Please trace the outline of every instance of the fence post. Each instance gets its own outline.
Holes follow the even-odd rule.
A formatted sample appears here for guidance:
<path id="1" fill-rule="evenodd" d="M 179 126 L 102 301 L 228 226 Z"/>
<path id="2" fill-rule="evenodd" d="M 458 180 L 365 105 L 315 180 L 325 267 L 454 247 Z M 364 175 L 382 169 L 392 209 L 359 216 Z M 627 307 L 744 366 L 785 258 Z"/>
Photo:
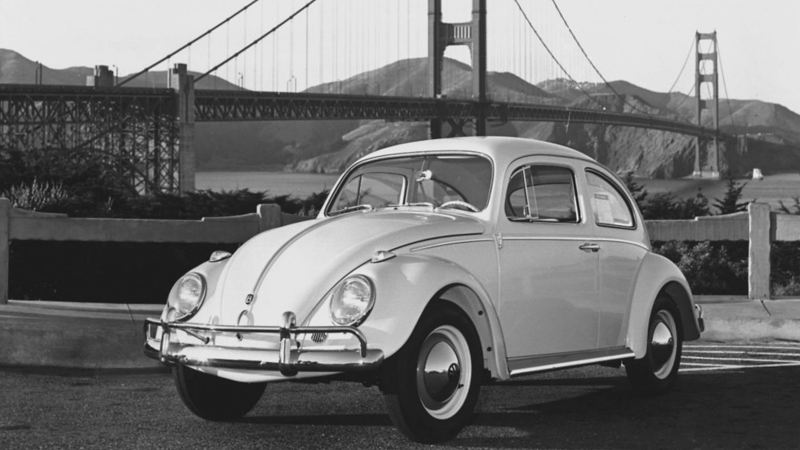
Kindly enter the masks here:
<path id="1" fill-rule="evenodd" d="M 259 217 L 259 232 L 274 228 L 280 227 L 282 225 L 281 210 L 279 205 L 271 203 L 269 204 L 259 204 L 257 207 L 257 213 Z"/>
<path id="2" fill-rule="evenodd" d="M 0 197 L 0 304 L 6 304 L 8 300 L 9 277 L 9 261 L 10 257 L 9 252 L 10 228 L 10 213 L 11 205 L 8 199 Z"/>
<path id="3" fill-rule="evenodd" d="M 750 203 L 748 207 L 749 219 L 749 246 L 748 269 L 748 296 L 750 300 L 770 299 L 770 232 L 771 228 L 770 205 L 762 203 Z"/>

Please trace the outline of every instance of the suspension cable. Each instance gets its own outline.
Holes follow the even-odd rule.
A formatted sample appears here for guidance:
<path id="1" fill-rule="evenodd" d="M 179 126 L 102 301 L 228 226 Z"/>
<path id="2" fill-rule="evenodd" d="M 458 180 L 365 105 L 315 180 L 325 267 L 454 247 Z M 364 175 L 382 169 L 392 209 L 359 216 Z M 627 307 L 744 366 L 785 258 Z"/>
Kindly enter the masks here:
<path id="1" fill-rule="evenodd" d="M 723 64 L 720 49 L 717 42 L 716 48 L 717 56 L 719 61 L 720 67 L 720 72 L 722 76 L 723 86 L 725 92 L 726 102 L 729 112 L 729 118 L 731 125 L 735 130 L 736 126 L 734 119 L 733 112 L 730 100 L 730 97 L 728 93 L 727 86 Z"/>
<path id="2" fill-rule="evenodd" d="M 196 78 L 193 83 L 195 83 L 209 75 L 250 48 L 279 29 L 317 1 L 318 0 L 311 0 L 286 18 L 281 22 L 259 37 L 223 61 Z"/>
<path id="3" fill-rule="evenodd" d="M 605 108 L 605 106 L 591 96 L 569 73 L 554 54 L 533 25 L 528 16 L 520 4 L 518 0 L 514 0 L 515 3 L 519 10 L 522 14 L 529 27 L 537 37 L 539 41 L 553 60 L 564 73 L 586 97 L 593 101 L 600 107 Z"/>
<path id="4" fill-rule="evenodd" d="M 674 81 L 670 87 L 667 93 L 671 93 L 674 89 L 679 81 L 686 67 L 692 52 L 695 42 L 694 38 L 690 40 L 690 44 L 688 52 L 679 72 Z"/>
<path id="5" fill-rule="evenodd" d="M 260 0 L 252 0 L 252 1 L 236 12 L 203 33 L 169 54 L 135 74 L 128 77 L 115 85 L 115 87 L 120 87 L 147 72 L 154 67 L 171 58 L 171 57 L 185 49 L 204 37 L 208 35 L 240 14 Z"/>
<path id="6" fill-rule="evenodd" d="M 695 91 L 695 84 L 693 79 L 692 81 L 692 85 L 687 94 L 681 99 L 677 105 L 672 108 L 677 111 L 682 106 L 684 102 L 685 103 L 686 99 L 691 98 Z M 681 93 L 682 95 L 682 92 L 678 92 Z"/>
<path id="7" fill-rule="evenodd" d="M 604 83 L 611 91 L 627 105 L 631 107 L 632 109 L 649 115 L 649 113 L 640 109 L 634 105 L 628 102 L 624 96 L 618 93 L 602 74 L 589 56 L 569 25 L 555 0 L 551 0 L 551 1 L 557 12 L 572 38 L 597 75 L 601 78 Z"/>

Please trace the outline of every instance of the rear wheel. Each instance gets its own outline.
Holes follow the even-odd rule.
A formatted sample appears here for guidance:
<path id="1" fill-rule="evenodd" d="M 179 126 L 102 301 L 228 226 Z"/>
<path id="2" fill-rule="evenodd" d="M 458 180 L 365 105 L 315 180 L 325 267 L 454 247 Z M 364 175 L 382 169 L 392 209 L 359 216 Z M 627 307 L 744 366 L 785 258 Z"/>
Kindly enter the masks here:
<path id="1" fill-rule="evenodd" d="M 643 359 L 625 361 L 625 367 L 629 380 L 637 391 L 648 394 L 656 394 L 664 392 L 673 386 L 677 379 L 682 350 L 682 329 L 676 306 L 668 297 L 659 297 L 655 303 L 651 314 L 648 331 L 647 352 Z"/>
<path id="2" fill-rule="evenodd" d="M 264 392 L 267 383 L 242 383 L 207 374 L 179 364 L 174 367 L 173 371 L 176 387 L 183 402 L 190 410 L 198 416 L 208 420 L 221 421 L 237 419 L 243 416 L 253 408 Z"/>
<path id="3" fill-rule="evenodd" d="M 479 339 L 473 325 L 467 316 L 455 307 L 435 305 L 424 313 L 408 341 L 402 349 L 383 365 L 381 385 L 391 419 L 404 434 L 413 440 L 426 443 L 440 442 L 452 438 L 471 420 L 480 387 L 480 377 L 482 373 L 482 358 Z"/>

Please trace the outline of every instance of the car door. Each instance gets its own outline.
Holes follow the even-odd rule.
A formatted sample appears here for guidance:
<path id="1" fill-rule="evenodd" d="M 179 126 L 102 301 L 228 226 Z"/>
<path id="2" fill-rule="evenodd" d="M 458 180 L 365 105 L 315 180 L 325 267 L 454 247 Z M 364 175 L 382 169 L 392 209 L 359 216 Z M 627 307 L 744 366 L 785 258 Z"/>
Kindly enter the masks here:
<path id="1" fill-rule="evenodd" d="M 583 219 L 576 189 L 576 168 L 563 159 L 550 157 L 536 157 L 521 161 L 510 167 L 505 179 L 504 204 L 499 213 L 498 228 L 502 244 L 499 251 L 501 292 L 498 308 L 504 335 L 510 370 L 525 367 L 532 357 L 579 352 L 597 348 L 597 314 L 595 305 L 598 289 L 598 256 L 590 235 L 591 226 Z"/>
<path id="2" fill-rule="evenodd" d="M 598 168 L 587 168 L 585 172 L 587 205 L 595 229 L 594 234 L 598 246 L 600 283 L 597 304 L 599 317 L 598 344 L 600 348 L 624 347 L 626 324 L 636 279 L 641 264 L 647 252 L 643 224 L 638 221 L 631 200 L 614 178 Z"/>

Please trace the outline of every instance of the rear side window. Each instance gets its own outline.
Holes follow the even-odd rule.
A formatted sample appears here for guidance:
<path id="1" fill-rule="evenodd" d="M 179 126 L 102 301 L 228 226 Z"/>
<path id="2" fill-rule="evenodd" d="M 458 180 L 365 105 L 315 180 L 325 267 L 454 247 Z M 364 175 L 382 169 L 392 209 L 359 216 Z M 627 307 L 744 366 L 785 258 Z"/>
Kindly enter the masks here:
<path id="1" fill-rule="evenodd" d="M 617 186 L 594 172 L 588 171 L 586 173 L 589 191 L 589 196 L 596 224 L 603 226 L 621 227 L 630 228 L 634 226 L 632 209 L 625 196 Z"/>
<path id="2" fill-rule="evenodd" d="M 537 221 L 575 223 L 579 221 L 576 204 L 574 177 L 572 171 L 565 167 L 542 165 L 527 165 L 516 170 L 510 179 L 505 202 L 506 216 L 513 221 Z"/>

